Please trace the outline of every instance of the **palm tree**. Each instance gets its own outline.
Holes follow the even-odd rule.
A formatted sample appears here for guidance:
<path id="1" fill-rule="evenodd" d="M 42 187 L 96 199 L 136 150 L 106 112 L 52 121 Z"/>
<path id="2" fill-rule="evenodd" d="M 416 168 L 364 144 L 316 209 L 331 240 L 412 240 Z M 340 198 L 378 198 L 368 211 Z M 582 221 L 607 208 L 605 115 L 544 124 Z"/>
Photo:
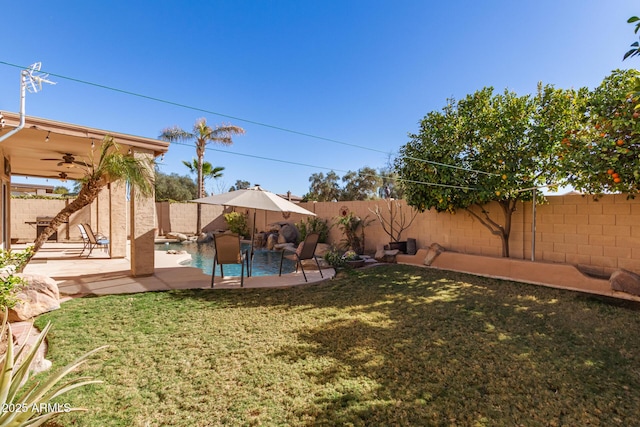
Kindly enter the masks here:
<path id="1" fill-rule="evenodd" d="M 87 164 L 86 175 L 79 180 L 82 184 L 79 192 L 75 200 L 61 210 L 35 240 L 31 254 L 19 268 L 21 271 L 49 237 L 57 230 L 59 226 L 68 221 L 70 216 L 93 202 L 104 187 L 113 182 L 124 180 L 132 187 L 137 189 L 143 196 L 149 196 L 153 194 L 154 167 L 151 161 L 134 157 L 121 152 L 119 147 L 112 137 L 107 135 L 103 141 L 99 158 Z"/>
<path id="2" fill-rule="evenodd" d="M 210 179 L 216 179 L 222 177 L 224 168 L 220 166 L 215 167 L 214 168 L 210 162 L 205 161 L 202 165 L 203 180 Z M 189 170 L 193 174 L 197 174 L 198 170 L 198 160 L 194 158 L 191 162 L 183 160 L 182 162 Z"/>
<path id="3" fill-rule="evenodd" d="M 195 140 L 198 166 L 197 182 L 198 184 L 198 198 L 204 197 L 204 176 L 202 167 L 204 162 L 204 156 L 207 143 L 212 142 L 230 146 L 233 143 L 232 136 L 238 134 L 245 134 L 244 128 L 232 125 L 220 125 L 213 128 L 208 126 L 205 118 L 201 118 L 195 122 L 192 132 L 188 132 L 176 126 L 164 129 L 159 137 L 160 139 L 172 142 L 174 141 Z M 197 233 L 200 234 L 202 229 L 201 224 L 201 204 L 197 204 Z"/>

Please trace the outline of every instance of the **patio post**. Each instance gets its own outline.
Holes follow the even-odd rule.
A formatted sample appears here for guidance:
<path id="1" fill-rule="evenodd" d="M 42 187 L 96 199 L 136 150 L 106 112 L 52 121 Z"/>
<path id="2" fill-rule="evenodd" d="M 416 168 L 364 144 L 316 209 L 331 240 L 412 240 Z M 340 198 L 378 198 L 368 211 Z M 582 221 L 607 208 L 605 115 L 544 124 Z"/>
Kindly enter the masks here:
<path id="1" fill-rule="evenodd" d="M 155 266 L 154 252 L 155 236 L 155 224 L 156 220 L 155 207 L 155 194 L 146 197 L 131 187 L 130 208 L 131 272 L 134 277 L 146 276 L 154 274 Z M 138 158 L 152 160 L 154 159 L 153 152 L 137 148 L 133 148 L 133 155 Z"/>

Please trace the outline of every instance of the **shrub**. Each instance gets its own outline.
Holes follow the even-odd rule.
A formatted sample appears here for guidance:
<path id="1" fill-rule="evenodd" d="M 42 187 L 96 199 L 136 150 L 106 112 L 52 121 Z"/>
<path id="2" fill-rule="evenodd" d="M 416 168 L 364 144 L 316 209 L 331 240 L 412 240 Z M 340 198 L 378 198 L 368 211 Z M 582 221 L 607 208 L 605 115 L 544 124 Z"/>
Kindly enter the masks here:
<path id="1" fill-rule="evenodd" d="M 249 230 L 247 223 L 246 217 L 242 214 L 238 212 L 232 212 L 224 214 L 225 220 L 229 228 L 232 232 L 240 235 L 245 237 L 250 235 Z"/>
<path id="2" fill-rule="evenodd" d="M 13 308 L 18 301 L 15 292 L 27 283 L 21 278 L 13 274 L 17 271 L 21 271 L 30 257 L 32 252 L 32 247 L 29 247 L 21 252 L 14 252 L 10 250 L 0 250 L 0 310 L 6 308 Z"/>
<path id="3" fill-rule="evenodd" d="M 328 263 L 334 268 L 337 269 L 345 266 L 346 264 L 345 260 L 340 252 L 333 249 L 327 252 L 326 252 L 323 258 Z"/>
<path id="4" fill-rule="evenodd" d="M 327 243 L 330 227 L 327 220 L 316 217 L 309 217 L 308 219 L 304 219 L 295 224 L 300 234 L 300 239 L 303 240 L 305 239 L 307 235 L 314 232 L 319 234 L 319 243 Z"/>

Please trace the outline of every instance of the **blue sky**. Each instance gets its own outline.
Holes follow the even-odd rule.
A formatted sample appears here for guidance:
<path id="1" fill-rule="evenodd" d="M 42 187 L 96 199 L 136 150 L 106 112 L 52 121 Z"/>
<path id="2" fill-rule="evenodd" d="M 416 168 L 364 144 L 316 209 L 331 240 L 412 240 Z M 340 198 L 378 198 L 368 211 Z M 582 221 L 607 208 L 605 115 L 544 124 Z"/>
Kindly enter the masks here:
<path id="1" fill-rule="evenodd" d="M 175 125 L 189 130 L 197 118 L 205 117 L 211 125 L 229 123 L 245 127 L 246 135 L 235 137 L 231 147 L 212 146 L 205 159 L 226 169 L 222 180 L 207 183 L 207 192 L 223 192 L 240 178 L 278 193 L 306 194 L 311 174 L 333 170 L 341 176 L 364 166 L 382 168 L 429 111 L 442 109 L 449 97 L 459 98 L 487 86 L 524 94 L 533 92 L 540 81 L 564 88 L 595 87 L 614 69 L 637 67 L 638 59 L 622 61 L 622 55 L 637 38 L 627 18 L 640 14 L 640 3 L 631 0 L 443 1 L 378 0 L 182 1 L 118 0 L 95 2 L 72 0 L 57 2 L 35 0 L 28 2 L 3 2 L 0 65 L 0 110 L 19 111 L 19 70 L 39 60 L 57 86 L 46 86 L 40 94 L 27 94 L 26 114 L 156 139 L 164 128 Z M 194 147 L 172 144 L 160 168 L 165 173 L 189 174 L 181 162 L 195 157 Z M 125 94 L 120 90 L 176 103 L 180 106 Z M 89 82 L 103 87 L 84 84 L 74 80 Z"/>

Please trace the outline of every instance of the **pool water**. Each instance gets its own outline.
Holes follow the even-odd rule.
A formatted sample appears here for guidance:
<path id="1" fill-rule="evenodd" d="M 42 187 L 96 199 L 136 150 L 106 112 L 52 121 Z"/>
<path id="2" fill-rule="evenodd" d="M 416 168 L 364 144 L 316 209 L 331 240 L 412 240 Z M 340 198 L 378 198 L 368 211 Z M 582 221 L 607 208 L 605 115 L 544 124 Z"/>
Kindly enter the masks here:
<path id="1" fill-rule="evenodd" d="M 215 251 L 215 247 L 213 243 L 189 244 L 171 243 L 155 244 L 155 250 L 161 251 L 174 250 L 180 251 L 183 250 L 187 252 L 191 255 L 191 261 L 187 260 L 184 265 L 188 265 L 194 267 L 202 269 L 205 274 L 211 275 L 213 266 L 213 259 Z M 279 271 L 281 256 L 281 251 L 271 251 L 264 249 L 254 249 L 253 267 L 252 276 L 262 276 L 277 275 Z M 229 264 L 223 266 L 225 276 L 241 276 L 241 264 Z M 289 259 L 285 258 L 283 263 L 282 274 L 295 272 L 295 262 Z M 250 244 L 242 243 L 242 252 L 250 249 Z M 217 264 L 215 276 L 220 276 L 220 269 Z"/>

